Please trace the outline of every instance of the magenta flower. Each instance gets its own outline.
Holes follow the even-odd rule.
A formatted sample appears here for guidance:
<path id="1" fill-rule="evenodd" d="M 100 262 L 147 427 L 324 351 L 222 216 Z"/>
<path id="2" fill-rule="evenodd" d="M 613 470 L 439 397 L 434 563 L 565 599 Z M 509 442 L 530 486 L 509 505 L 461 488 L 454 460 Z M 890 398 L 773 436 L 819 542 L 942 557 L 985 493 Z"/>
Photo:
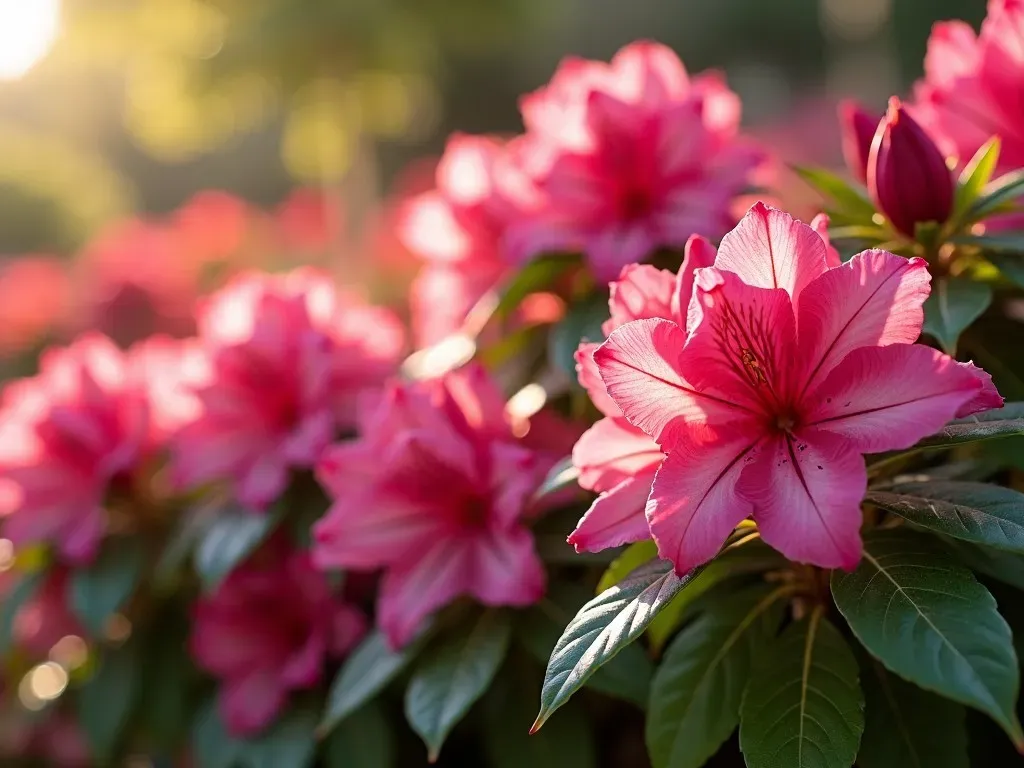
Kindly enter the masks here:
<path id="1" fill-rule="evenodd" d="M 464 594 L 486 605 L 530 605 L 544 594 L 545 574 L 524 519 L 531 496 L 543 477 L 548 461 L 515 440 L 506 417 L 504 399 L 481 367 L 471 366 L 434 381 L 391 385 L 375 408 L 364 411 L 359 441 L 334 445 L 318 465 L 318 477 L 335 502 L 314 528 L 314 560 L 320 568 L 385 569 L 379 592 L 378 621 L 394 647 L 409 642 L 426 616 Z"/>
<path id="2" fill-rule="evenodd" d="M 239 277 L 209 299 L 198 315 L 200 338 L 209 356 L 212 373 L 208 382 L 195 389 L 200 405 L 198 417 L 179 431 L 172 441 L 173 467 L 177 483 L 186 487 L 216 480 L 230 482 L 239 501 L 261 510 L 277 498 L 286 485 L 290 468 L 311 468 L 324 448 L 343 430 L 355 427 L 357 398 L 364 389 L 376 387 L 395 369 L 404 341 L 399 321 L 388 311 L 365 304 L 355 297 L 337 291 L 328 276 L 307 269 L 283 275 L 250 274 Z"/>
<path id="3" fill-rule="evenodd" d="M 686 331 L 674 321 L 662 319 L 635 320 L 617 328 L 593 355 L 608 393 L 628 421 L 656 440 L 667 456 L 656 476 L 645 513 L 661 556 L 683 572 L 712 558 L 738 522 L 752 514 L 765 541 L 793 560 L 829 567 L 854 568 L 860 557 L 861 502 L 867 485 L 863 454 L 908 447 L 955 416 L 1000 400 L 984 374 L 928 347 L 913 345 L 921 330 L 930 280 L 924 260 L 902 258 L 881 250 L 864 251 L 840 266 L 828 267 L 825 243 L 813 229 L 759 202 L 723 240 L 713 267 L 697 270 Z"/>
<path id="4" fill-rule="evenodd" d="M 89 562 L 95 556 L 106 527 L 105 501 L 112 486 L 131 487 L 132 476 L 148 453 L 150 428 L 145 387 L 133 373 L 130 360 L 106 337 L 89 333 L 66 348 L 51 349 L 42 356 L 39 375 L 11 383 L 5 388 L 0 416 L 0 506 L 3 534 L 18 546 L 36 543 L 52 543 L 66 560 L 75 563 Z"/>
<path id="5" fill-rule="evenodd" d="M 912 238 L 917 224 L 928 222 L 944 223 L 952 211 L 955 183 L 951 170 L 947 167 L 944 156 L 936 144 L 908 113 L 897 98 L 893 97 L 872 142 L 867 171 L 867 181 L 870 193 L 881 211 L 897 229 Z"/>
<path id="6" fill-rule="evenodd" d="M 567 539 L 579 552 L 594 551 L 648 538 L 651 534 L 643 511 L 656 472 L 664 456 L 657 444 L 642 431 L 628 422 L 616 404 L 608 395 L 593 357 L 597 343 L 582 343 L 576 354 L 578 379 L 604 417 L 584 433 L 573 449 L 573 463 L 579 470 L 579 485 L 600 494 Z M 684 261 L 677 275 L 646 265 L 629 265 L 623 269 L 618 280 L 612 283 L 609 304 L 611 316 L 602 329 L 605 334 L 632 320 L 661 317 L 686 328 L 686 313 L 695 269 L 712 265 L 715 257 L 715 248 L 703 238 L 692 236 L 686 245 Z"/>
<path id="7" fill-rule="evenodd" d="M 838 111 L 841 131 L 843 155 L 848 169 L 860 182 L 866 182 L 867 169 L 872 142 L 879 124 L 878 116 L 867 111 L 857 102 L 848 99 L 840 102 Z"/>
<path id="8" fill-rule="evenodd" d="M 274 539 L 248 561 L 231 573 L 214 594 L 200 598 L 194 608 L 189 650 L 199 666 L 220 680 L 219 708 L 227 728 L 235 735 L 249 735 L 269 725 L 283 708 L 291 691 L 312 688 L 322 680 L 325 661 L 343 656 L 358 643 L 367 628 L 364 614 L 335 595 L 321 573 L 314 569 L 308 553 L 293 550 L 281 539 Z"/>
<path id="9" fill-rule="evenodd" d="M 740 103 L 716 73 L 705 73 L 691 80 L 673 51 L 653 42 L 640 42 L 624 47 L 608 65 L 571 59 L 562 63 L 550 85 L 526 97 L 521 104 L 528 134 L 517 148 L 521 165 L 530 171 L 544 202 L 509 225 L 505 241 L 510 257 L 521 262 L 545 251 L 584 252 L 598 280 L 613 281 L 625 264 L 642 260 L 659 247 L 682 247 L 691 234 L 700 229 L 717 238 L 735 222 L 731 209 L 732 201 L 752 183 L 752 175 L 764 158 L 761 151 L 738 136 Z"/>
<path id="10" fill-rule="evenodd" d="M 967 163 L 983 144 L 994 135 L 999 135 L 1002 141 L 998 171 L 1004 173 L 1024 166 L 1024 102 L 1018 97 L 1024 85 L 1024 6 L 1017 0 L 989 0 L 987 17 L 978 36 L 968 24 L 961 21 L 942 22 L 935 25 L 929 40 L 925 66 L 926 78 L 915 85 L 913 115 L 938 139 L 946 154 L 958 158 L 960 165 Z"/>

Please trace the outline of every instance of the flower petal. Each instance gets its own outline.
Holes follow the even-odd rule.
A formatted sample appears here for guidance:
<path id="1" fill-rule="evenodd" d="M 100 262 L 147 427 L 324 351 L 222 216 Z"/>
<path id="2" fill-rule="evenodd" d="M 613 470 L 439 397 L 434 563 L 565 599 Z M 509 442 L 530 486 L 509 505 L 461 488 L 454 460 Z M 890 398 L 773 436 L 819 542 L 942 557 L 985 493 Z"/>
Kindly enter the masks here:
<path id="1" fill-rule="evenodd" d="M 968 371 L 983 383 L 981 388 L 973 398 L 963 405 L 955 414 L 955 418 L 962 418 L 980 412 L 1003 407 L 1004 399 L 999 393 L 993 383 L 991 375 L 982 369 L 975 366 L 972 361 L 967 362 L 957 362 L 958 366 Z"/>
<path id="2" fill-rule="evenodd" d="M 661 462 L 663 455 L 657 445 L 644 433 L 631 425 L 623 418 L 602 418 L 583 434 L 577 442 L 572 452 L 573 464 L 580 470 L 579 483 L 585 489 L 601 492 L 609 491 L 624 480 Z"/>
<path id="3" fill-rule="evenodd" d="M 672 441 L 677 426 L 689 421 L 730 420 L 743 412 L 724 400 L 698 392 L 680 376 L 678 366 L 685 342 L 683 331 L 675 323 L 660 319 L 645 319 L 631 322 L 615 330 L 595 352 L 594 357 L 610 396 L 620 408 L 627 420 L 663 445 Z"/>
<path id="4" fill-rule="evenodd" d="M 472 547 L 470 557 L 470 579 L 465 586 L 481 602 L 487 605 L 508 605 L 521 606 L 533 604 L 543 596 L 545 588 L 545 574 L 543 566 L 535 550 L 533 535 L 525 528 L 517 526 L 507 530 L 493 531 L 476 539 Z"/>
<path id="5" fill-rule="evenodd" d="M 754 504 L 754 517 L 763 540 L 792 560 L 809 563 L 825 568 L 853 569 L 859 561 L 862 547 L 859 531 L 862 520 L 860 506 L 867 484 L 865 464 L 861 454 L 841 438 L 819 430 L 805 429 L 793 435 L 777 434 L 765 443 L 754 460 L 744 470 L 740 483 L 741 492 Z"/>
<path id="6" fill-rule="evenodd" d="M 582 342 L 574 354 L 578 382 L 587 392 L 594 406 L 604 415 L 613 417 L 622 415 L 620 409 L 608 395 L 598 367 L 594 359 L 594 352 L 601 344 L 594 342 Z"/>
<path id="7" fill-rule="evenodd" d="M 826 252 L 826 266 L 831 269 L 841 266 L 842 260 L 838 251 L 831 244 L 829 230 L 830 219 L 825 213 L 820 213 L 811 220 L 810 226 L 821 238 L 825 246 Z"/>
<path id="8" fill-rule="evenodd" d="M 869 250 L 857 254 L 848 262 L 827 272 L 808 286 L 797 306 L 797 331 L 805 372 L 805 392 L 816 381 L 822 379 L 854 349 L 866 346 L 881 346 L 898 343 L 912 343 L 920 334 L 923 321 L 922 305 L 929 293 L 930 276 L 925 262 L 918 258 L 906 259 L 881 250 Z"/>
<path id="9" fill-rule="evenodd" d="M 908 448 L 922 438 L 937 431 L 981 391 L 983 381 L 968 368 L 960 366 L 947 355 L 926 346 L 901 344 L 884 347 L 867 347 L 855 350 L 811 393 L 812 403 L 802 422 L 845 439 L 851 449 L 862 453 Z"/>
<path id="10" fill-rule="evenodd" d="M 671 302 L 671 312 L 668 317 L 687 330 L 691 330 L 687 317 L 693 289 L 695 271 L 701 268 L 713 266 L 717 253 L 715 246 L 702 236 L 693 234 L 687 241 L 684 250 L 684 260 L 677 274 L 674 290 Z"/>
<path id="11" fill-rule="evenodd" d="M 226 681 L 219 694 L 219 709 L 229 731 L 237 737 L 256 733 L 271 723 L 276 715 L 285 704 L 286 692 L 280 683 L 275 670 L 258 669 L 251 672 L 243 677 Z"/>
<path id="12" fill-rule="evenodd" d="M 658 317 L 672 320 L 672 301 L 676 278 L 671 272 L 643 264 L 630 264 L 623 268 L 618 279 L 610 284 L 609 308 L 611 315 L 609 320 L 604 323 L 602 330 L 606 336 L 616 328 L 633 320 Z"/>
<path id="13" fill-rule="evenodd" d="M 736 273 L 749 286 L 765 288 L 780 288 L 787 291 L 795 303 L 804 287 L 826 270 L 826 249 L 819 235 L 805 224 L 794 219 L 788 214 L 758 202 L 748 212 L 734 229 L 723 237 L 715 263 L 716 268 Z"/>
<path id="14" fill-rule="evenodd" d="M 649 470 L 626 478 L 620 483 L 599 496 L 579 521 L 567 540 L 579 552 L 597 552 L 608 548 L 649 538 L 651 534 L 645 514 L 645 506 L 653 485 L 657 464 Z"/>
<path id="15" fill-rule="evenodd" d="M 689 426 L 684 439 L 680 439 L 657 472 L 645 512 L 651 533 L 658 546 L 659 557 L 672 561 L 677 573 L 681 574 L 713 558 L 736 525 L 750 514 L 754 507 L 738 492 L 737 484 L 746 462 L 753 453 L 760 439 L 759 434 L 736 430 L 724 431 L 715 430 L 704 425 L 695 424 Z"/>

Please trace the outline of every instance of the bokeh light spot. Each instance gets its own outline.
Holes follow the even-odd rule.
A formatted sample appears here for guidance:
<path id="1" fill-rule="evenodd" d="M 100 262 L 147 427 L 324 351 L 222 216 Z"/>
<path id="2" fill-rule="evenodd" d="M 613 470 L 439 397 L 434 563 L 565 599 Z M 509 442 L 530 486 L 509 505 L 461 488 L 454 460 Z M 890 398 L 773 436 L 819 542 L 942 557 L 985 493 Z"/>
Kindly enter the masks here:
<path id="1" fill-rule="evenodd" d="M 48 53 L 56 38 L 60 19 L 60 0 L 0 0 L 0 79 L 12 80 L 22 77 L 41 59 Z"/>

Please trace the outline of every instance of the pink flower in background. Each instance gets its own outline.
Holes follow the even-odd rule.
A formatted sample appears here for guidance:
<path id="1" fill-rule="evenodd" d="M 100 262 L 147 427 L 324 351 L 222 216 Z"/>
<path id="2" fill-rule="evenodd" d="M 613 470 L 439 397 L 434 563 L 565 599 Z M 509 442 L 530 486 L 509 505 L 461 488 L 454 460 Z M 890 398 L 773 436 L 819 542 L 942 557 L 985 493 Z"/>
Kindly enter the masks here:
<path id="1" fill-rule="evenodd" d="M 534 204 L 535 194 L 525 176 L 508 155 L 506 146 L 489 137 L 455 134 L 449 140 L 436 172 L 436 186 L 433 190 L 414 196 L 405 205 L 398 222 L 398 234 L 405 246 L 426 263 L 411 290 L 413 324 L 418 346 L 427 346 L 458 330 L 470 309 L 506 272 L 509 264 L 501 249 L 501 240 L 510 221 Z"/>
<path id="2" fill-rule="evenodd" d="M 1002 142 L 998 171 L 1004 172 L 1024 167 L 1024 101 L 1019 97 L 1024 85 L 1024 5 L 1018 0 L 989 0 L 987 17 L 978 36 L 970 26 L 961 21 L 939 22 L 933 28 L 925 61 L 925 78 L 915 85 L 913 115 L 940 143 L 947 154 L 957 158 L 962 167 L 990 137 L 999 135 Z"/>
<path id="3" fill-rule="evenodd" d="M 661 556 L 683 572 L 712 558 L 739 521 L 753 514 L 763 539 L 791 559 L 826 567 L 853 568 L 860 558 L 861 503 L 867 485 L 863 454 L 908 447 L 966 410 L 965 406 L 983 407 L 999 398 L 984 374 L 928 347 L 913 345 L 921 330 L 930 278 L 923 259 L 908 260 L 880 250 L 863 251 L 841 266 L 828 267 L 826 245 L 812 228 L 760 203 L 723 239 L 713 267 L 697 270 L 686 328 L 666 319 L 635 320 L 617 328 L 593 355 L 608 393 L 628 421 L 654 439 L 668 455 L 657 474 L 645 512 Z"/>
<path id="4" fill-rule="evenodd" d="M 841 133 L 843 156 L 849 171 L 862 183 L 866 182 L 868 162 L 872 143 L 880 121 L 878 116 L 866 110 L 862 105 L 851 99 L 847 99 L 840 102 L 838 110 Z"/>
<path id="5" fill-rule="evenodd" d="M 197 417 L 179 431 L 172 442 L 174 476 L 181 486 L 217 481 L 229 481 L 238 500 L 256 509 L 265 509 L 287 485 L 289 469 L 313 467 L 321 452 L 340 432 L 356 424 L 357 397 L 364 389 L 377 387 L 395 369 L 405 341 L 401 326 L 392 313 L 337 290 L 328 276 L 303 268 L 284 275 L 244 274 L 207 300 L 198 312 L 199 336 L 211 363 L 210 380 L 195 389 L 200 405 Z"/>
<path id="6" fill-rule="evenodd" d="M 249 735 L 269 725 L 285 705 L 291 691 L 313 688 L 322 680 L 325 661 L 343 656 L 357 644 L 367 628 L 363 613 L 334 594 L 322 574 L 313 568 L 308 552 L 292 551 L 282 539 L 275 539 L 233 572 L 212 595 L 201 597 L 194 608 L 189 650 L 199 666 L 220 680 L 219 709 L 228 729 L 235 735 Z"/>
<path id="7" fill-rule="evenodd" d="M 514 439 L 505 411 L 504 399 L 481 367 L 473 366 L 450 373 L 440 380 L 391 385 L 375 408 L 364 410 L 359 441 L 334 445 L 318 465 L 318 478 L 335 502 L 314 528 L 314 558 L 319 567 L 361 570 L 384 569 L 377 614 L 380 626 L 396 648 L 409 641 L 427 616 L 463 594 L 489 605 L 527 605 L 536 602 L 544 593 L 545 575 L 523 515 L 550 462 Z"/>
<path id="8" fill-rule="evenodd" d="M 67 266 L 63 261 L 55 257 L 28 255 L 10 259 L 0 266 L 0 354 L 11 354 L 23 351 L 41 342 L 54 333 L 66 322 L 71 289 Z"/>
<path id="9" fill-rule="evenodd" d="M 186 260 L 200 266 L 215 262 L 231 261 L 238 258 L 248 236 L 253 214 L 245 201 L 229 193 L 217 190 L 205 190 L 195 194 L 174 212 L 172 223 L 180 242 L 181 253 Z"/>
<path id="10" fill-rule="evenodd" d="M 151 440 L 154 446 L 165 447 L 183 426 L 194 421 L 202 413 L 202 404 L 195 390 L 211 382 L 212 372 L 208 354 L 199 339 L 177 339 L 156 335 L 131 348 L 130 359 L 134 374 L 145 388 L 149 405 Z"/>
<path id="11" fill-rule="evenodd" d="M 542 204 L 516 218 L 504 239 L 510 256 L 519 263 L 544 252 L 584 252 L 597 279 L 611 282 L 624 265 L 642 260 L 659 247 L 682 247 L 691 234 L 699 230 L 718 238 L 736 221 L 730 211 L 732 200 L 746 189 L 765 155 L 738 135 L 741 104 L 716 73 L 705 73 L 691 79 L 674 53 L 662 45 L 643 41 L 623 48 L 608 65 L 571 59 L 563 63 L 550 85 L 524 98 L 521 105 L 528 133 L 517 147 L 517 160 L 531 175 L 542 196 Z"/>
<path id="12" fill-rule="evenodd" d="M 299 188 L 291 193 L 287 199 L 278 207 L 275 216 L 276 231 L 282 247 L 286 250 L 310 253 L 326 253 L 339 246 L 344 227 L 344 211 L 343 202 L 338 196 L 317 188 Z"/>
<path id="13" fill-rule="evenodd" d="M 68 347 L 48 350 L 41 358 L 39 375 L 7 385 L 0 414 L 0 507 L 2 532 L 18 546 L 45 542 L 53 544 L 64 558 L 73 563 L 89 562 L 96 553 L 107 523 L 103 506 L 110 486 L 128 481 L 145 456 L 148 447 L 149 423 L 145 389 L 132 373 L 130 360 L 105 337 L 88 333 Z"/>
<path id="14" fill-rule="evenodd" d="M 617 405 L 607 394 L 593 355 L 598 343 L 582 343 L 576 354 L 579 381 L 604 417 L 584 433 L 573 449 L 573 463 L 580 470 L 579 482 L 582 487 L 600 494 L 567 540 L 579 551 L 599 551 L 609 547 L 649 538 L 650 534 L 644 510 L 656 472 L 664 457 L 656 442 L 625 419 Z M 612 283 L 609 303 L 611 317 L 603 326 L 604 335 L 633 320 L 664 317 L 684 328 L 695 269 L 712 265 L 715 255 L 715 248 L 700 236 L 692 236 L 686 245 L 686 257 L 677 275 L 644 264 L 624 267 L 618 280 Z"/>

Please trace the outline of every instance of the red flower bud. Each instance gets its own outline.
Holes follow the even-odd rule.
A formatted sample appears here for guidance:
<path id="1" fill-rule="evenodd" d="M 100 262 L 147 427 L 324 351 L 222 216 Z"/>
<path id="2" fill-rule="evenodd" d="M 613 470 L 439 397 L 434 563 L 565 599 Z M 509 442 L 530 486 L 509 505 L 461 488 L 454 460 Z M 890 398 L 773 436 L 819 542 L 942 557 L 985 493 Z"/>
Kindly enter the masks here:
<path id="1" fill-rule="evenodd" d="M 948 219 L 952 209 L 954 194 L 954 178 L 940 150 L 919 124 L 910 117 L 898 98 L 892 97 L 886 115 L 879 125 L 872 142 L 867 171 L 867 183 L 874 202 L 895 228 L 910 237 L 914 236 L 916 224 L 931 221 L 942 223 Z"/>
<path id="2" fill-rule="evenodd" d="M 879 118 L 866 110 L 856 101 L 847 99 L 840 102 L 838 110 L 842 141 L 843 156 L 850 172 L 861 182 L 865 182 L 871 144 L 879 124 Z"/>

